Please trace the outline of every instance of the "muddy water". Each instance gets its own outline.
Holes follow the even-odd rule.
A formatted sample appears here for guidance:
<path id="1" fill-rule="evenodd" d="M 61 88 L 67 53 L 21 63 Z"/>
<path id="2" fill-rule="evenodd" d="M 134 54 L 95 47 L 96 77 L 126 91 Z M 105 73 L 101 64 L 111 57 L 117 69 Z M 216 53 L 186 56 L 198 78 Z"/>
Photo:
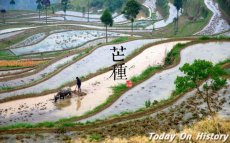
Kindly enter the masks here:
<path id="1" fill-rule="evenodd" d="M 72 81 L 74 81 L 76 76 L 82 77 L 87 75 L 91 73 L 95 73 L 98 70 L 107 67 L 112 66 L 114 63 L 112 59 L 112 53 L 110 49 L 114 46 L 119 47 L 123 46 L 127 48 L 128 49 L 124 51 L 124 55 L 127 56 L 132 53 L 135 49 L 141 48 L 142 46 L 159 40 L 149 39 L 145 39 L 147 40 L 137 40 L 120 44 L 104 46 L 99 48 L 92 53 L 81 60 L 75 63 L 63 70 L 59 73 L 51 78 L 41 83 L 34 86 L 19 90 L 12 92 L 4 93 L 0 94 L 0 99 L 5 99 L 3 98 L 19 95 L 31 93 L 39 93 L 47 89 L 54 89 L 62 85 L 67 82 Z"/>
<path id="2" fill-rule="evenodd" d="M 105 102 L 108 97 L 112 94 L 112 87 L 125 82 L 124 80 L 118 80 L 114 81 L 113 78 L 109 78 L 111 74 L 111 71 L 105 73 L 83 82 L 82 85 L 83 85 L 82 90 L 87 96 L 78 96 L 74 95 L 70 100 L 69 98 L 54 104 L 52 99 L 53 99 L 54 94 L 50 94 L 45 96 L 33 98 L 18 100 L 5 103 L 2 103 L 0 109 L 0 123 L 3 124 L 21 121 L 26 121 L 35 122 L 49 120 L 57 120 L 61 118 L 64 118 L 81 115 L 88 111 L 92 110 L 96 107 Z M 149 48 L 144 51 L 133 59 L 126 63 L 127 69 L 127 78 L 129 79 L 134 76 L 138 75 L 144 71 L 148 66 L 154 66 L 158 65 L 163 64 L 164 59 L 168 51 L 169 51 L 179 42 L 167 42 L 169 43 L 160 44 Z M 180 43 L 184 43 L 187 41 L 180 41 Z M 71 88 L 74 90 L 75 86 Z"/>
<path id="3" fill-rule="evenodd" d="M 181 76 L 183 74 L 179 71 L 179 67 L 186 63 L 191 63 L 197 59 L 201 59 L 211 61 L 214 63 L 217 63 L 226 59 L 230 57 L 230 42 L 212 42 L 210 43 L 202 44 L 198 44 L 191 46 L 187 48 L 181 52 L 181 61 L 179 65 L 171 69 L 167 70 L 155 75 L 143 83 L 132 89 L 127 92 L 120 98 L 110 107 L 94 116 L 82 121 L 101 119 L 108 117 L 115 114 L 119 114 L 126 111 L 134 111 L 141 108 L 145 107 L 145 101 L 149 100 L 153 102 L 155 100 L 159 101 L 163 99 L 167 99 L 171 94 L 174 89 L 175 89 L 174 82 L 177 76 Z"/>

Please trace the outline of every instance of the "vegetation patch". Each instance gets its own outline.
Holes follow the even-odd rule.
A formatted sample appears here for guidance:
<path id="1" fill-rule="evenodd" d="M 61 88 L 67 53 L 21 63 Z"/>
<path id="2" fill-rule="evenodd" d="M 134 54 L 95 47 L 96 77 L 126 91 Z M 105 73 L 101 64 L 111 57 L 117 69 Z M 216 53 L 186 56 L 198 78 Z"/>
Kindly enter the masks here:
<path id="1" fill-rule="evenodd" d="M 166 0 L 156 0 L 156 3 L 157 9 L 163 17 L 164 19 L 168 17 L 169 15 L 169 9 L 168 2 L 170 1 Z"/>
<path id="2" fill-rule="evenodd" d="M 230 21 L 230 1 L 228 0 L 217 0 L 218 3 L 222 11 L 222 12 L 229 23 Z"/>
<path id="3" fill-rule="evenodd" d="M 46 61 L 40 61 L 26 60 L 0 60 L 0 67 L 31 67 L 36 66 L 45 62 Z"/>
<path id="4" fill-rule="evenodd" d="M 121 37 L 117 38 L 111 41 L 111 43 L 115 44 L 124 42 L 129 40 L 129 37 Z"/>

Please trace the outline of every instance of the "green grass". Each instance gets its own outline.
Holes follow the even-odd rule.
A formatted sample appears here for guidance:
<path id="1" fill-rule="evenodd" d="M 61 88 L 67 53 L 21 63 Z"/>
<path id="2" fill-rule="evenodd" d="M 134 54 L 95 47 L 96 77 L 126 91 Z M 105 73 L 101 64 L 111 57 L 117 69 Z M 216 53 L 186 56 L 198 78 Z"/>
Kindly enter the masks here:
<path id="1" fill-rule="evenodd" d="M 0 60 L 14 60 L 19 59 L 19 56 L 16 56 L 12 54 L 9 50 L 1 50 L 0 53 Z"/>
<path id="2" fill-rule="evenodd" d="M 169 11 L 168 0 L 156 0 L 156 5 L 157 9 L 161 12 L 160 13 L 163 17 L 164 18 L 166 19 L 168 17 L 169 13 Z"/>
<path id="3" fill-rule="evenodd" d="M 154 66 L 155 67 L 151 66 L 149 67 L 145 70 L 143 71 L 144 72 L 139 75 L 140 76 L 135 76 L 131 78 L 131 80 L 133 83 L 137 83 L 146 79 L 150 76 L 153 75 L 151 74 L 157 70 L 159 70 L 163 68 L 159 66 L 156 67 Z"/>
<path id="4" fill-rule="evenodd" d="M 12 56 L 13 55 L 10 51 L 6 50 L 2 50 L 4 51 L 0 51 L 0 57 L 5 56 Z"/>
<path id="5" fill-rule="evenodd" d="M 176 44 L 172 50 L 168 53 L 165 59 L 165 65 L 170 65 L 174 62 L 178 62 L 180 57 L 180 50 L 184 48 L 187 44 L 183 44 L 180 43 Z"/>
<path id="6" fill-rule="evenodd" d="M 4 131 L 2 130 L 7 130 L 19 128 L 30 128 L 35 127 L 30 123 L 16 123 L 12 125 L 4 126 L 0 127 L 0 130 Z"/>
<path id="7" fill-rule="evenodd" d="M 5 86 L 7 87 L 3 86 L 5 87 L 0 87 L 0 91 L 5 90 L 3 91 L 13 90 L 15 88 L 13 87 Z"/>
<path id="8" fill-rule="evenodd" d="M 174 27 L 174 23 L 172 23 L 162 29 L 155 31 L 152 33 L 155 38 L 160 37 L 181 37 L 190 36 L 203 29 L 208 23 L 211 18 L 212 15 L 211 11 L 208 11 L 208 16 L 204 19 L 202 19 L 194 21 L 190 21 L 187 17 L 183 15 L 179 17 L 179 27 L 178 31 L 175 36 Z"/>
<path id="9" fill-rule="evenodd" d="M 223 65 L 227 63 L 230 63 L 230 59 L 227 59 L 223 61 L 218 63 L 217 65 L 219 66 Z"/>
<path id="10" fill-rule="evenodd" d="M 208 23 L 211 18 L 212 15 L 211 12 L 209 12 L 207 18 L 201 20 L 193 21 L 188 21 L 184 23 L 182 27 L 179 27 L 179 29 L 177 35 L 183 36 L 187 36 L 192 35 L 192 34 L 197 32 L 203 29 L 203 27 L 205 27 Z"/>
<path id="11" fill-rule="evenodd" d="M 21 41 L 25 40 L 28 36 L 28 34 L 23 34 L 25 35 L 21 35 L 16 38 L 12 39 L 5 39 L 0 42 L 0 49 L 6 48 L 11 46 L 12 45 L 13 45 L 20 42 Z"/>
<path id="12" fill-rule="evenodd" d="M 5 126 L 0 127 L 0 129 L 1 131 L 6 130 L 21 128 L 21 129 L 24 128 L 22 129 L 31 128 L 43 128 L 47 127 L 45 128 L 50 128 L 55 126 L 55 122 L 42 122 L 40 123 L 35 124 L 29 123 L 16 123 L 11 125 Z"/>
<path id="13" fill-rule="evenodd" d="M 112 45 L 113 44 L 124 42 L 130 39 L 128 38 L 130 37 L 120 37 L 118 38 L 117 38 L 111 41 Z"/>
<path id="14" fill-rule="evenodd" d="M 202 36 L 197 39 L 201 41 L 202 41 L 215 39 L 216 40 L 230 40 L 230 37 L 222 36 L 224 35 L 220 35 L 218 36 Z"/>
<path id="15" fill-rule="evenodd" d="M 90 135 L 88 139 L 90 143 L 91 142 L 95 142 L 96 141 L 97 142 L 102 140 L 102 139 L 101 135 L 97 134 L 94 134 Z"/>

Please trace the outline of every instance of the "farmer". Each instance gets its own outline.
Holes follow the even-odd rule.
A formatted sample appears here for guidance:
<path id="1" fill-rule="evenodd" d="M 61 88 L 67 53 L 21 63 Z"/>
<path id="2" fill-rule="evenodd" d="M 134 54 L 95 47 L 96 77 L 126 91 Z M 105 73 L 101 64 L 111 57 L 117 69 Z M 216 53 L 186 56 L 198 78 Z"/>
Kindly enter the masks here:
<path id="1" fill-rule="evenodd" d="M 81 81 L 77 76 L 76 79 L 76 85 L 75 92 L 77 87 L 78 87 L 78 93 L 81 93 Z"/>

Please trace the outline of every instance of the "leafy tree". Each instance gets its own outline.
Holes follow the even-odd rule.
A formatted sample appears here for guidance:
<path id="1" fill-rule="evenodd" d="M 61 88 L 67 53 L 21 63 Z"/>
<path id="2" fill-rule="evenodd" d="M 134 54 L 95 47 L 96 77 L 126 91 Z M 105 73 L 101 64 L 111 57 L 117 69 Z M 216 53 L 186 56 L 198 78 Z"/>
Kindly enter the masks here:
<path id="1" fill-rule="evenodd" d="M 174 6 L 176 7 L 177 11 L 177 27 L 176 31 L 178 31 L 178 27 L 179 15 L 179 10 L 181 9 L 183 5 L 183 1 L 181 0 L 174 0 Z"/>
<path id="2" fill-rule="evenodd" d="M 175 82 L 176 86 L 176 90 L 178 93 L 182 93 L 188 91 L 189 89 L 196 88 L 197 92 L 202 98 L 206 103 L 208 107 L 208 109 L 215 123 L 214 116 L 214 112 L 212 108 L 212 105 L 214 101 L 211 95 L 216 92 L 220 89 L 224 87 L 227 83 L 226 79 L 222 78 L 221 76 L 225 74 L 225 71 L 218 66 L 214 66 L 211 62 L 203 60 L 195 60 L 195 62 L 191 65 L 187 63 L 183 65 L 180 69 L 185 75 L 183 76 L 178 76 Z M 203 80 L 207 81 L 201 86 L 201 90 L 199 85 Z M 206 80 L 209 78 L 211 80 Z"/>
<path id="3" fill-rule="evenodd" d="M 46 12 L 46 25 L 47 23 L 47 12 L 48 8 L 50 5 L 50 0 L 42 0 L 42 4 L 45 8 Z"/>
<path id="4" fill-rule="evenodd" d="M 84 7 L 82 7 L 82 12 L 84 18 L 85 16 L 86 8 Z"/>
<path id="5" fill-rule="evenodd" d="M 52 14 L 55 14 L 55 6 L 51 6 L 52 12 Z"/>
<path id="6" fill-rule="evenodd" d="M 90 0 L 88 0 L 88 23 L 89 21 L 89 14 L 90 4 Z"/>
<path id="7" fill-rule="evenodd" d="M 101 22 L 104 23 L 104 24 L 106 28 L 106 44 L 108 42 L 107 33 L 107 28 L 108 26 L 112 26 L 113 24 L 113 18 L 111 14 L 107 8 L 103 13 L 103 14 L 100 19 L 101 19 Z"/>
<path id="8" fill-rule="evenodd" d="M 65 14 L 64 19 L 65 21 L 66 19 L 66 11 L 68 7 L 69 0 L 62 0 L 61 2 L 62 8 Z"/>
<path id="9" fill-rule="evenodd" d="M 5 23 L 5 16 L 6 10 L 4 9 L 2 9 L 0 10 L 2 14 L 3 23 Z"/>
<path id="10" fill-rule="evenodd" d="M 15 5 L 15 0 L 10 0 L 10 4 L 13 5 Z"/>
<path id="11" fill-rule="evenodd" d="M 37 9 L 39 12 L 39 20 L 40 22 L 40 18 L 42 7 L 42 0 L 36 0 L 37 5 Z"/>
<path id="12" fill-rule="evenodd" d="M 129 20 L 131 20 L 132 26 L 131 24 L 132 32 L 132 36 L 133 34 L 133 23 L 141 8 L 141 5 L 135 0 L 128 0 L 128 2 L 127 2 L 125 7 L 122 13 L 123 13 L 125 17 Z"/>
<path id="13" fill-rule="evenodd" d="M 151 17 L 152 25 L 153 25 L 152 32 L 155 30 L 154 24 L 157 20 L 156 15 L 156 13 L 152 13 Z"/>
<path id="14" fill-rule="evenodd" d="M 15 4 L 15 0 L 10 0 L 10 5 L 12 5 L 12 8 Z"/>

